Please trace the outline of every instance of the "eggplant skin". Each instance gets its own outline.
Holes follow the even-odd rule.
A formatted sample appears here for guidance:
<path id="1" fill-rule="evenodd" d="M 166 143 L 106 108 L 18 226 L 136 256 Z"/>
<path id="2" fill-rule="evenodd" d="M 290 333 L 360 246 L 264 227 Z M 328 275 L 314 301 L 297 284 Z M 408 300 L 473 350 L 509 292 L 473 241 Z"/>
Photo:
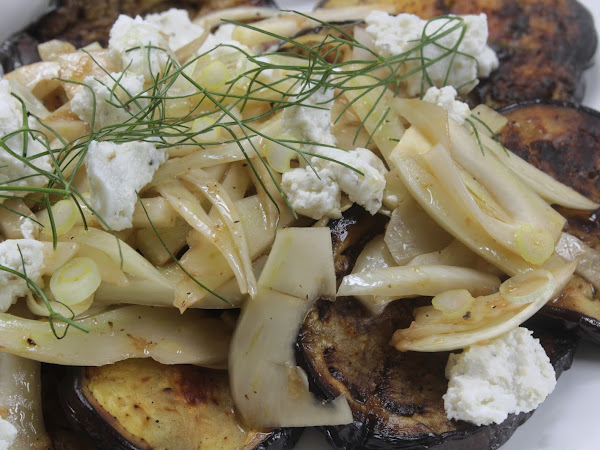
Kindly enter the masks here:
<path id="1" fill-rule="evenodd" d="M 243 6 L 275 7 L 273 0 L 84 0 L 58 0 L 53 3 L 53 8 L 44 16 L 25 31 L 17 34 L 0 45 L 0 63 L 4 72 L 7 73 L 23 65 L 31 64 L 40 60 L 37 50 L 37 44 L 54 39 L 68 41 L 78 49 L 96 41 L 105 47 L 108 43 L 109 31 L 120 13 L 133 16 L 165 11 L 170 8 L 186 9 L 192 17 L 221 9 Z"/>
<path id="2" fill-rule="evenodd" d="M 600 202 L 600 112 L 573 103 L 557 101 L 529 101 L 506 106 L 498 110 L 508 119 L 507 125 L 499 132 L 499 137 L 506 147 L 525 160 L 596 202 Z M 597 293 L 589 283 L 579 277 L 574 277 L 560 295 L 543 308 L 542 313 L 555 319 L 566 328 L 576 327 L 584 337 L 600 344 L 600 304 Z M 568 219 L 565 231 L 575 236 L 591 247 L 600 251 L 600 209 L 593 211 L 577 211 L 562 207 L 557 207 L 560 213 Z"/>
<path id="3" fill-rule="evenodd" d="M 332 398 L 342 394 L 346 396 L 353 412 L 354 422 L 348 425 L 321 428 L 332 447 L 338 449 L 496 449 L 506 442 L 516 429 L 530 417 L 532 412 L 509 416 L 503 423 L 479 427 L 460 421 L 451 421 L 446 418 L 442 397 L 448 387 L 444 374 L 448 353 L 435 353 L 399 352 L 389 345 L 389 339 L 397 327 L 405 327 L 412 319 L 413 300 L 402 300 L 391 303 L 381 316 L 372 317 L 358 301 L 349 297 L 342 297 L 333 302 L 320 300 L 305 321 L 298 342 L 299 363 L 308 372 L 314 391 L 325 398 Z M 531 325 L 550 358 L 557 375 L 570 367 L 577 342 L 575 333 L 547 330 L 538 324 Z"/>
<path id="4" fill-rule="evenodd" d="M 83 435 L 92 443 L 92 447 L 125 450 L 163 448 L 192 449 L 231 449 L 280 450 L 291 449 L 299 439 L 303 429 L 254 430 L 246 427 L 237 420 L 230 392 L 228 375 L 226 371 L 183 365 L 166 366 L 149 359 L 132 359 L 101 367 L 63 367 L 53 366 L 58 375 L 58 402 L 72 427 Z"/>
<path id="5" fill-rule="evenodd" d="M 511 415 L 502 424 L 477 427 L 462 421 L 447 420 L 442 398 L 447 389 L 445 370 L 448 353 L 399 352 L 388 343 L 395 330 L 408 327 L 412 320 L 414 307 L 422 303 L 425 299 L 405 299 L 393 302 L 378 316 L 372 316 L 361 303 L 352 297 L 338 297 L 335 302 L 318 300 L 305 319 L 298 338 L 296 351 L 298 364 L 308 373 L 312 391 L 328 400 L 344 394 L 353 412 L 354 422 L 348 425 L 320 427 L 332 447 L 338 449 L 494 449 L 502 445 L 532 413 Z M 334 263 L 338 278 L 352 268 L 359 253 L 370 237 L 380 233 L 386 221 L 369 215 L 358 207 L 344 212 L 344 217 L 331 223 Z M 546 330 L 540 320 L 531 324 L 553 363 L 557 377 L 564 370 L 570 367 L 577 341 L 576 333 L 558 330 Z"/>
<path id="6" fill-rule="evenodd" d="M 574 0 L 448 0 L 452 6 L 449 12 L 456 14 L 473 14 L 482 12 L 487 14 L 489 26 L 489 42 L 497 53 L 501 66 L 475 88 L 472 99 L 474 104 L 483 103 L 495 107 L 521 101 L 541 99 L 580 101 L 583 97 L 585 87 L 581 79 L 584 70 L 590 65 L 597 46 L 597 36 L 592 16 L 586 8 Z"/>

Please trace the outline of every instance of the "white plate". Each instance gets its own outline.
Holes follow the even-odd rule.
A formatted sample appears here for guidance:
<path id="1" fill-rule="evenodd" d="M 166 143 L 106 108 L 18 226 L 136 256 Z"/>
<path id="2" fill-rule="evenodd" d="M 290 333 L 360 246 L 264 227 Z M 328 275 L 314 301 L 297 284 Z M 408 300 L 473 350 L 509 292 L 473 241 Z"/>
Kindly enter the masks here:
<path id="1" fill-rule="evenodd" d="M 579 348 L 571 369 L 563 374 L 556 389 L 538 409 L 530 420 L 519 428 L 502 450 L 544 450 L 589 449 L 600 448 L 599 439 L 595 432 L 599 425 L 596 401 L 600 401 L 600 347 L 583 342 Z M 31 16 L 39 15 L 45 10 L 48 0 L 0 0 L 0 42 L 26 24 Z M 600 110 L 600 55 L 596 53 L 594 64 L 585 74 L 587 88 L 584 104 Z M 330 448 L 318 432 L 310 430 L 304 434 L 296 449 L 301 450 L 326 450 Z M 600 29 L 600 2 L 596 0 L 579 0 L 593 13 L 597 25 Z M 293 0 L 279 0 L 278 3 L 284 8 L 305 9 L 308 2 Z"/>

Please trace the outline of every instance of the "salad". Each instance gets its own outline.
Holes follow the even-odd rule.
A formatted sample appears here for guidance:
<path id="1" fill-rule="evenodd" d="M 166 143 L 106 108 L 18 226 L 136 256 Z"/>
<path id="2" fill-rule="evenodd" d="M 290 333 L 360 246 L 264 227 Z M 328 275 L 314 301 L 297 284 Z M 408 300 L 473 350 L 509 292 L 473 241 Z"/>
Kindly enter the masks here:
<path id="1" fill-rule="evenodd" d="M 590 211 L 598 205 L 526 166 L 522 181 L 502 163 L 508 151 L 493 138 L 503 121 L 487 108 L 472 111 L 458 99 L 498 65 L 485 41 L 471 44 L 469 32 L 481 26 L 482 17 L 443 17 L 427 21 L 402 17 L 418 33 L 400 43 L 389 39 L 390 15 L 366 10 L 352 11 L 347 19 L 366 20 L 367 26 L 337 27 L 331 15 L 286 15 L 291 30 L 283 30 L 279 17 L 248 25 L 236 16 L 210 34 L 211 21 L 223 18 L 213 14 L 197 24 L 174 17 L 180 12 L 139 18 L 120 17 L 112 28 L 108 51 L 96 44 L 77 52 L 68 43 L 52 41 L 39 47 L 44 62 L 9 73 L 1 86 L 7 113 L 3 133 L 5 190 L 2 251 L 4 336 L 1 344 L 8 352 L 42 361 L 72 365 L 103 365 L 126 358 L 148 356 L 166 364 L 191 363 L 216 368 L 229 367 L 234 404 L 247 423 L 259 427 L 346 424 L 350 419 L 348 406 L 341 397 L 328 406 L 312 398 L 293 362 L 292 345 L 303 318 L 316 298 L 337 296 L 327 225 L 357 203 L 369 213 L 392 217 L 381 246 L 364 258 L 382 261 L 343 278 L 337 295 L 357 296 L 376 315 L 393 299 L 423 295 L 435 298 L 417 314 L 410 327 L 396 331 L 391 343 L 401 351 L 449 351 L 466 349 L 511 332 L 561 290 L 576 267 L 553 253 L 565 220 L 540 199 Z M 196 314 L 191 310 L 240 308 L 242 312 L 228 351 L 231 315 Z M 434 255 L 443 250 L 453 260 L 457 248 L 470 255 L 469 269 L 440 263 Z M 330 30 L 323 41 L 290 38 L 317 24 Z M 267 338 L 256 339 L 264 321 L 281 308 L 284 326 L 266 327 Z M 296 380 L 293 412 L 283 400 L 292 380 Z M 276 359 L 279 368 L 260 367 L 265 353 Z M 485 313 L 485 304 L 498 309 L 493 318 Z M 418 283 L 403 272 L 422 273 Z M 268 343 L 287 342 L 282 351 Z M 410 228 L 402 228 L 408 216 L 414 222 Z M 462 44 L 476 48 L 469 54 Z"/>

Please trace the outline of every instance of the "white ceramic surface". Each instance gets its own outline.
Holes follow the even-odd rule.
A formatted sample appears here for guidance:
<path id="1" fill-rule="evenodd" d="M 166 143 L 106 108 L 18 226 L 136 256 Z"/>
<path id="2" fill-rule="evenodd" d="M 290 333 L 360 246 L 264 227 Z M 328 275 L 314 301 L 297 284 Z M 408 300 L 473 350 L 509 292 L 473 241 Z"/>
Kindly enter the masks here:
<path id="1" fill-rule="evenodd" d="M 600 416 L 596 402 L 600 401 L 600 347 L 583 342 L 579 348 L 572 368 L 563 374 L 556 389 L 551 395 L 538 409 L 531 419 L 517 431 L 507 444 L 503 446 L 503 450 L 531 450 L 600 449 L 600 439 L 597 434 Z M 30 17 L 42 14 L 50 0 L 0 0 L 0 42 L 26 24 Z M 587 88 L 584 104 L 600 110 L 600 53 L 594 58 L 594 64 L 585 74 Z M 300 450 L 325 450 L 329 448 L 320 434 L 315 431 L 307 431 L 296 448 Z M 600 2 L 596 0 L 579 0 L 593 13 L 596 23 L 600 27 Z M 283 8 L 306 10 L 306 2 L 291 0 L 279 0 L 279 4 Z"/>

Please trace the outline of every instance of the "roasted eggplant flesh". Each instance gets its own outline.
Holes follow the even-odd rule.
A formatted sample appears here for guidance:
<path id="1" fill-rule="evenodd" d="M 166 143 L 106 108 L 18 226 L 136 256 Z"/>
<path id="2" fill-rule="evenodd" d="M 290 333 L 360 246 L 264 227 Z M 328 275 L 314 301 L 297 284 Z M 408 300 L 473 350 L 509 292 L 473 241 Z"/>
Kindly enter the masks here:
<path id="1" fill-rule="evenodd" d="M 72 422 L 99 448 L 126 449 L 174 448 L 183 449 L 237 449 L 241 448 L 274 450 L 291 448 L 299 437 L 302 429 L 257 430 L 246 427 L 237 420 L 229 388 L 228 373 L 224 371 L 183 365 L 165 366 L 150 359 L 140 360 L 133 359 L 102 367 L 72 368 L 54 368 L 63 374 L 60 384 L 60 403 Z"/>
<path id="2" fill-rule="evenodd" d="M 545 102 L 535 101 L 508 106 L 500 110 L 509 121 L 500 133 L 500 137 L 505 146 L 527 161 L 596 202 L 600 202 L 600 113 L 585 107 L 563 102 Z M 546 306 L 545 312 L 565 320 L 567 324 L 579 324 L 581 330 L 595 341 L 600 342 L 600 301 L 598 294 L 588 282 L 575 276 L 560 296 Z M 577 237 L 590 247 L 600 251 L 600 209 L 595 211 L 576 211 L 561 207 L 556 208 L 568 219 L 565 231 Z"/>

